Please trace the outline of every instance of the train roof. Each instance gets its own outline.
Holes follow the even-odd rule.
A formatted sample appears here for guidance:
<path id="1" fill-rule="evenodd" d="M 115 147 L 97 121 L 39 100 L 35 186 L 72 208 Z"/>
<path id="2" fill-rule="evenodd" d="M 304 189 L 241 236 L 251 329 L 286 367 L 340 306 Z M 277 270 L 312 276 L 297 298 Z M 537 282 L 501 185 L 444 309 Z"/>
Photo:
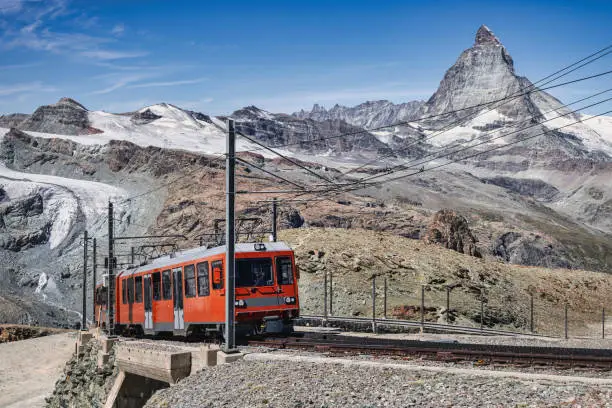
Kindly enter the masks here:
<path id="1" fill-rule="evenodd" d="M 198 259 L 225 253 L 226 249 L 226 245 L 211 248 L 199 247 L 177 252 L 172 256 L 168 255 L 154 259 L 150 262 L 141 266 L 124 270 L 117 273 L 117 276 L 126 276 L 133 275 L 138 273 L 167 267 L 192 260 Z M 285 242 L 264 242 L 265 249 L 257 250 L 254 247 L 255 243 L 237 243 L 235 246 L 235 253 L 262 253 L 284 251 L 293 251 Z"/>

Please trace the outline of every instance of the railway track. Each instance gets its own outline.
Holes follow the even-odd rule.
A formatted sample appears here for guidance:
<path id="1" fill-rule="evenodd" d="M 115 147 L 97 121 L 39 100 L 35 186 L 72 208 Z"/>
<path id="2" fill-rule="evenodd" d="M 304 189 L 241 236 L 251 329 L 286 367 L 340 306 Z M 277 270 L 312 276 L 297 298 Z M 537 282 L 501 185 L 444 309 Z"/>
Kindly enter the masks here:
<path id="1" fill-rule="evenodd" d="M 337 355 L 357 355 L 364 354 L 377 356 L 416 357 L 445 362 L 472 362 L 478 365 L 505 365 L 529 367 L 550 366 L 557 368 L 580 368 L 592 370 L 612 370 L 612 350 L 600 349 L 526 346 L 508 345 L 472 344 L 452 342 L 382 339 L 378 339 L 318 333 L 302 333 L 289 337 L 264 338 L 245 340 L 249 346 L 262 346 L 280 349 L 296 349 L 330 353 Z"/>
<path id="2" fill-rule="evenodd" d="M 324 323 L 349 324 L 372 328 L 373 322 L 379 327 L 398 327 L 412 329 L 421 329 L 421 326 L 425 331 L 432 332 L 452 333 L 465 334 L 494 335 L 515 336 L 546 337 L 551 337 L 533 333 L 522 333 L 513 331 L 487 328 L 485 327 L 481 328 L 465 326 L 446 324 L 426 322 L 422 324 L 420 321 L 379 318 L 375 319 L 364 317 L 335 317 L 319 315 L 302 315 L 297 320 L 297 325 L 314 324 L 318 325 Z"/>

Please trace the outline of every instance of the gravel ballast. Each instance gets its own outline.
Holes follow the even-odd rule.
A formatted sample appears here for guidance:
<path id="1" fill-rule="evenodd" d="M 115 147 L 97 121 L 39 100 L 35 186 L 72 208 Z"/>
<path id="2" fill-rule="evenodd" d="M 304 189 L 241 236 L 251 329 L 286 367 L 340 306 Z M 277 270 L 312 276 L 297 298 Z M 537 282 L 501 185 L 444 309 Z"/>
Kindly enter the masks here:
<path id="1" fill-rule="evenodd" d="M 584 384 L 547 381 L 509 378 L 487 378 L 480 375 L 418 372 L 403 368 L 349 366 L 340 364 L 286 361 L 241 361 L 236 363 L 208 368 L 182 381 L 177 385 L 158 392 L 145 405 L 150 408 L 173 407 L 325 407 L 473 407 L 480 406 L 503 407 L 544 407 L 559 406 L 612 407 L 612 386 Z"/>

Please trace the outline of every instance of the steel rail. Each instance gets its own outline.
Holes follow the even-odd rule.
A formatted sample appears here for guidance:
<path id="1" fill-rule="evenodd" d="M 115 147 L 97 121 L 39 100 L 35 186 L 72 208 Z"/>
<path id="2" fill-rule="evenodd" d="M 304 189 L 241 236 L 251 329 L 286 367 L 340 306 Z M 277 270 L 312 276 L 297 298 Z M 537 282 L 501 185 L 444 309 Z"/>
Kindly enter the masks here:
<path id="1" fill-rule="evenodd" d="M 321 333 L 308 333 L 303 337 L 267 338 L 250 340 L 246 341 L 249 346 L 260 346 L 284 349 L 298 349 L 347 354 L 361 354 L 399 356 L 424 356 L 432 359 L 444 361 L 472 361 L 479 365 L 500 363 L 507 364 L 550 365 L 554 366 L 599 368 L 608 370 L 612 369 L 612 350 L 606 349 L 594 349 L 559 347 L 480 344 L 388 339 L 355 337 Z"/>
<path id="2" fill-rule="evenodd" d="M 376 318 L 377 325 L 388 326 L 399 326 L 419 328 L 422 327 L 426 329 L 458 333 L 471 334 L 503 335 L 508 336 L 548 337 L 554 337 L 540 334 L 519 332 L 507 330 L 497 329 L 483 328 L 455 325 L 426 322 L 423 325 L 420 321 Z M 374 319 L 367 317 L 335 317 L 319 315 L 300 315 L 299 319 L 306 320 L 310 320 L 334 322 L 356 323 L 371 324 Z"/>

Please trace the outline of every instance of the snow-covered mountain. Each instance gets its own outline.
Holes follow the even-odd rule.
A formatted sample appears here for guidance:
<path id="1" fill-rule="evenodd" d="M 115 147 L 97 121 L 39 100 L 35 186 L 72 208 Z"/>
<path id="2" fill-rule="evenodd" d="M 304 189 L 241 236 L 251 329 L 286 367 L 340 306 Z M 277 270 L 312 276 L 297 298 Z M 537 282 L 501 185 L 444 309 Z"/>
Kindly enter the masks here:
<path id="1" fill-rule="evenodd" d="M 385 100 L 369 101 L 353 107 L 342 106 L 337 104 L 328 110 L 317 104 L 314 105 L 311 111 L 302 110 L 293 114 L 293 116 L 303 119 L 311 119 L 319 121 L 332 120 L 342 120 L 352 125 L 370 129 L 410 120 L 416 119 L 420 115 L 424 102 L 422 101 L 414 101 L 398 104 Z"/>
<path id="2" fill-rule="evenodd" d="M 489 252 L 518 263 L 602 269 L 611 267 L 612 239 L 612 118 L 570 113 L 556 98 L 540 90 L 500 104 L 496 101 L 530 87 L 531 81 L 515 73 L 514 62 L 501 41 L 484 25 L 477 32 L 474 44 L 463 52 L 443 78 L 438 89 L 426 102 L 416 101 L 397 104 L 387 101 L 366 102 L 354 107 L 335 106 L 328 110 L 316 104 L 310 112 L 303 110 L 292 115 L 276 114 L 254 106 L 242 107 L 226 117 L 216 117 L 165 103 L 142 107 L 127 113 L 92 111 L 74 99 L 64 98 L 54 104 L 42 106 L 32 113 L 0 116 L 0 252 L 6 264 L 0 266 L 0 288 L 9 287 L 27 294 L 31 287 L 63 304 L 74 304 L 82 249 L 78 239 L 84 228 L 97 235 L 103 234 L 105 209 L 108 200 L 122 203 L 117 209 L 119 231 L 143 233 L 161 219 L 178 221 L 166 233 L 187 233 L 204 227 L 199 216 L 219 211 L 220 198 L 211 193 L 197 202 L 187 195 L 174 197 L 167 193 L 173 186 L 168 177 L 185 176 L 184 172 L 199 167 L 211 192 L 222 177 L 205 166 L 207 154 L 224 154 L 228 117 L 234 118 L 238 132 L 269 146 L 282 146 L 280 150 L 340 183 L 375 174 L 385 181 L 385 167 L 400 166 L 424 169 L 457 160 L 447 167 L 366 190 L 362 193 L 385 204 L 379 219 L 365 220 L 323 208 L 298 224 L 392 228 L 404 236 L 418 237 L 420 228 L 398 210 L 410 204 L 424 213 L 450 207 L 473 215 L 482 222 L 481 240 L 491 247 Z M 299 182 L 313 182 L 299 169 L 257 156 L 258 163 Z M 276 156 L 239 136 L 237 150 L 251 150 L 267 159 Z M 160 186 L 147 200 L 124 201 L 129 197 L 152 188 Z M 349 176 L 339 172 L 368 161 L 370 165 Z M 241 183 L 264 179 L 243 169 Z M 3 268 L 19 279 L 3 284 Z M 474 157 L 466 157 L 493 147 L 504 148 Z M 400 122 L 406 123 L 372 131 L 367 130 Z M 297 209 L 291 209 L 295 219 L 302 219 Z M 477 145 L 464 153 L 454 150 Z M 182 208 L 191 208 L 190 214 L 182 214 Z"/>

